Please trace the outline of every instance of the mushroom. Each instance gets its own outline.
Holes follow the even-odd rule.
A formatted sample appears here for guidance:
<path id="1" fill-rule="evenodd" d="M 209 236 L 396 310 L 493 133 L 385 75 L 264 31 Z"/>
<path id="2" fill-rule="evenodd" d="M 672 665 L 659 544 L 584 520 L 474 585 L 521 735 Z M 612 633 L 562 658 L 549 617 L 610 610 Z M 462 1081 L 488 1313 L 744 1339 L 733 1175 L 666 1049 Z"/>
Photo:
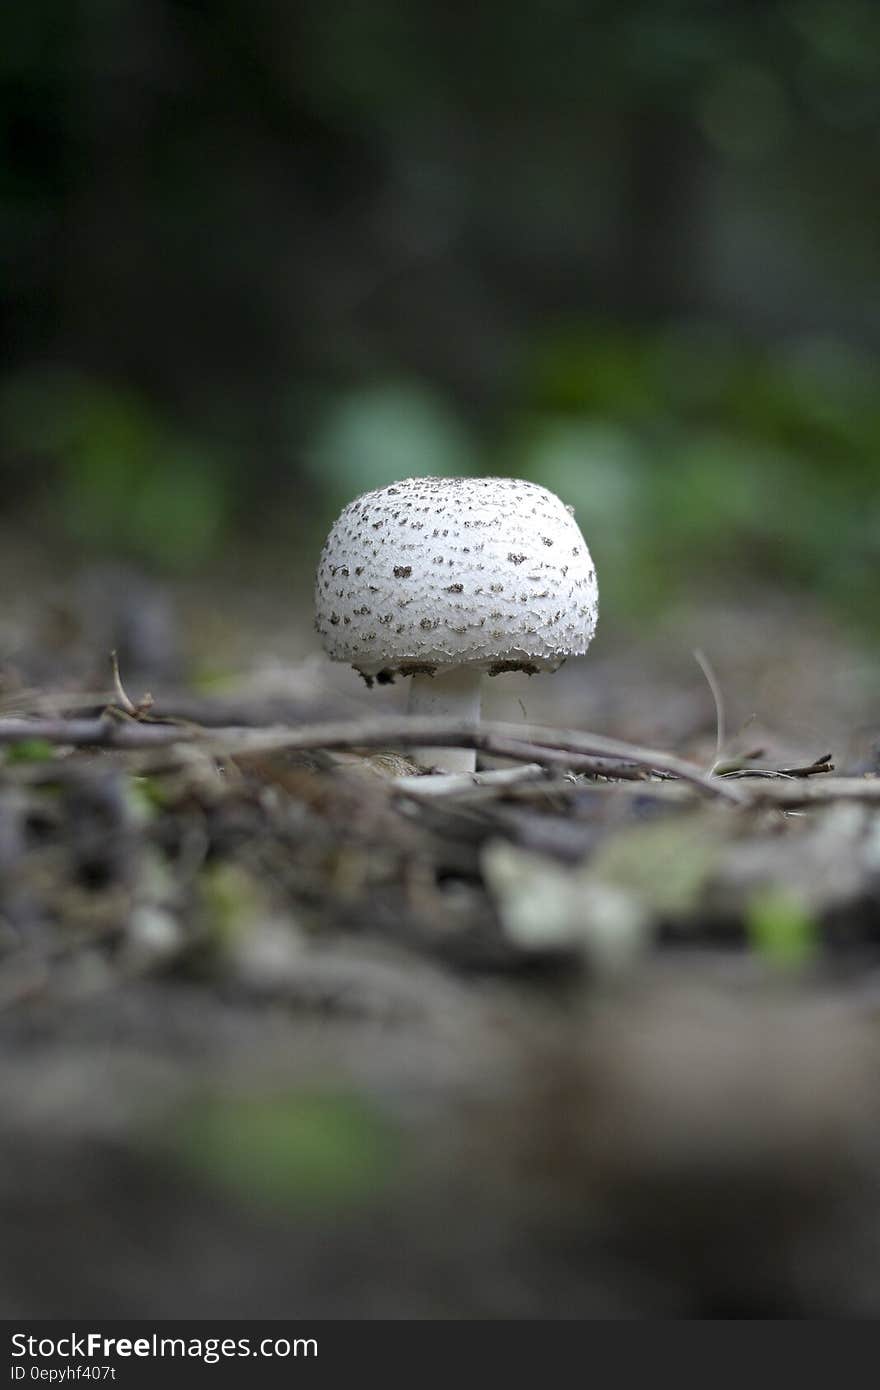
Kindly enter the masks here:
<path id="1" fill-rule="evenodd" d="M 483 677 L 509 671 L 555 671 L 568 657 L 585 654 L 596 628 L 598 597 L 595 568 L 571 508 L 542 486 L 515 478 L 410 478 L 357 497 L 340 513 L 325 542 L 316 574 L 315 626 L 331 659 L 350 663 L 368 682 L 389 683 L 396 675 L 410 676 L 410 713 L 478 721 Z M 430 764 L 440 758 L 449 771 L 474 771 L 474 750 L 419 750 L 420 760 Z"/>

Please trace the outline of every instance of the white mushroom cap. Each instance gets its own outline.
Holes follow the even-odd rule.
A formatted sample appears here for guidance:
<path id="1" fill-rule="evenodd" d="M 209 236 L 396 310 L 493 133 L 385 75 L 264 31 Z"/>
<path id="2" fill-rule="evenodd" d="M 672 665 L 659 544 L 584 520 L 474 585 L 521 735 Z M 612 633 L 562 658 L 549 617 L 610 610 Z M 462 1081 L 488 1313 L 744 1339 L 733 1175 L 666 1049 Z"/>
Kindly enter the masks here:
<path id="1" fill-rule="evenodd" d="M 586 543 L 570 509 L 548 490 L 528 481 L 498 478 L 414 478 L 359 496 L 343 510 L 326 539 L 316 577 L 316 628 L 331 659 L 348 662 L 366 677 L 432 672 L 439 667 L 468 666 L 496 674 L 504 670 L 556 670 L 568 656 L 585 654 L 595 630 L 599 602 L 595 571 Z"/>

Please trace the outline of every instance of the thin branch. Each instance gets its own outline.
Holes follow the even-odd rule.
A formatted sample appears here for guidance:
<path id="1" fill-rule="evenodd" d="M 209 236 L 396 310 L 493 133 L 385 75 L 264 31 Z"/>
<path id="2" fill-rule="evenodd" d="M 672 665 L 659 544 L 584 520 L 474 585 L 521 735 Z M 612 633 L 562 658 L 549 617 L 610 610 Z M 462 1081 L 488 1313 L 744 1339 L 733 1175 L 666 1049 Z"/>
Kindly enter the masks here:
<path id="1" fill-rule="evenodd" d="M 717 775 L 722 776 L 727 780 L 770 779 L 801 779 L 833 773 L 835 769 L 831 754 L 825 754 L 808 765 L 777 768 L 763 768 L 746 764 L 741 766 L 729 767 L 717 771 Z"/>
<path id="2" fill-rule="evenodd" d="M 765 776 L 755 777 L 736 784 L 744 791 L 744 804 L 753 808 L 773 807 L 782 810 L 798 810 L 844 802 L 880 806 L 880 777 L 826 777 L 816 781 L 769 772 Z M 679 780 L 656 780 L 642 786 L 632 783 L 619 783 L 614 789 L 616 795 L 649 795 L 652 799 L 676 805 L 683 805 L 691 798 L 691 790 Z M 577 790 L 582 784 L 559 781 L 552 785 L 555 795 Z M 523 797 L 530 790 L 527 786 L 522 789 Z"/>
<path id="3" fill-rule="evenodd" d="M 13 745 L 37 739 L 58 746 L 147 751 L 180 744 L 197 745 L 219 756 L 250 752 L 403 746 L 472 747 L 487 754 L 523 762 L 626 779 L 637 793 L 639 772 L 665 773 L 713 796 L 740 805 L 772 804 L 788 809 L 843 800 L 880 804 L 880 778 L 817 776 L 827 764 L 823 757 L 810 767 L 814 777 L 805 776 L 806 768 L 738 779 L 708 776 L 695 766 L 672 755 L 590 733 L 492 721 L 480 725 L 436 719 L 369 719 L 265 730 L 236 726 L 216 730 L 189 723 L 177 724 L 128 719 L 118 713 L 108 712 L 91 719 L 0 719 L 0 745 Z M 672 785 L 654 782 L 649 790 L 657 795 Z"/>
<path id="4" fill-rule="evenodd" d="M 830 774 L 835 770 L 832 753 L 827 753 L 817 758 L 809 765 L 787 767 L 779 769 L 781 775 L 804 778 L 822 774 Z"/>
<path id="5" fill-rule="evenodd" d="M 644 781 L 648 774 L 646 769 L 632 761 L 588 756 L 536 745 L 520 739 L 505 738 L 489 735 L 481 751 L 490 756 L 519 760 L 533 758 L 536 763 L 547 769 L 562 769 L 569 772 L 600 776 L 622 780 Z"/>
<path id="6" fill-rule="evenodd" d="M 124 749 L 142 749 L 166 746 L 199 738 L 201 732 L 197 727 L 129 719 L 116 714 L 105 713 L 91 718 L 18 718 L 0 719 L 0 745 L 12 745 L 33 740 L 60 746 Z"/>
<path id="7" fill-rule="evenodd" d="M 449 796 L 459 798 L 474 796 L 478 799 L 486 789 L 524 784 L 546 780 L 546 769 L 538 764 L 527 763 L 515 768 L 473 773 L 458 773 L 426 775 L 407 775 L 394 778 L 391 784 L 394 790 L 420 799 Z"/>
<path id="8" fill-rule="evenodd" d="M 431 718 L 409 718 L 400 720 L 367 720 L 314 726 L 277 735 L 277 746 L 291 749 L 360 747 L 373 747 L 394 744 L 403 746 L 468 747 L 491 754 L 495 752 L 498 740 L 506 741 L 509 756 L 518 760 L 540 762 L 543 750 L 594 758 L 607 758 L 624 761 L 651 771 L 666 773 L 690 783 L 704 793 L 735 804 L 742 804 L 746 798 L 740 791 L 708 775 L 691 763 L 660 751 L 581 731 L 560 730 L 537 725 L 520 725 L 491 720 L 478 724 Z M 519 745 L 516 754 L 511 745 Z"/>
<path id="9" fill-rule="evenodd" d="M 715 773 L 720 763 L 722 751 L 726 740 L 725 719 L 725 711 L 723 694 L 715 672 L 709 660 L 701 649 L 695 649 L 693 654 L 705 677 L 714 701 L 716 717 L 716 743 L 715 756 L 711 765 L 708 770 L 710 774 Z"/>
<path id="10" fill-rule="evenodd" d="M 115 692 L 120 705 L 126 714 L 138 720 L 146 715 L 153 705 L 153 696 L 149 693 L 145 693 L 140 702 L 136 704 L 129 697 L 122 680 L 119 665 L 117 652 L 113 650 L 110 655 L 112 676 Z"/>
<path id="11" fill-rule="evenodd" d="M 302 727 L 258 730 L 244 728 L 206 729 L 196 725 L 130 720 L 118 713 L 107 712 L 93 719 L 0 719 L 0 745 L 38 739 L 57 745 L 119 749 L 152 749 L 180 743 L 197 743 L 221 754 L 286 750 L 339 749 L 397 746 L 467 747 L 517 761 L 544 762 L 574 770 L 576 759 L 609 759 L 679 778 L 698 788 L 702 793 L 739 805 L 746 799 L 741 792 L 718 778 L 711 777 L 691 763 L 664 752 L 589 733 L 491 721 L 479 724 L 431 718 L 373 719 L 335 722 Z"/>
<path id="12" fill-rule="evenodd" d="M 829 804 L 838 801 L 849 801 L 880 805 L 880 777 L 838 777 L 828 776 L 816 781 L 799 776 L 789 776 L 776 780 L 760 780 L 751 793 L 751 799 L 755 804 L 768 803 L 787 809 L 802 808 L 810 805 Z"/>

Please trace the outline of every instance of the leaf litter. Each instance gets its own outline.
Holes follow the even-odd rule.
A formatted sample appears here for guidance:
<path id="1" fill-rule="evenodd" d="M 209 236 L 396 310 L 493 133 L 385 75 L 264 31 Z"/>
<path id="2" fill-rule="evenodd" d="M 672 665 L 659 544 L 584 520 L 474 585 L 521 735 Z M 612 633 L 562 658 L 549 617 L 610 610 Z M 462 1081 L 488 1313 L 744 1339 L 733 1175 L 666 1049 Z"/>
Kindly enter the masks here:
<path id="1" fill-rule="evenodd" d="M 159 1315 L 478 1316 L 877 1315 L 880 1265 L 877 974 L 880 957 L 880 783 L 870 774 L 839 776 L 827 755 L 800 761 L 729 757 L 717 742 L 709 788 L 676 775 L 675 758 L 545 735 L 533 727 L 482 736 L 488 775 L 424 778 L 392 721 L 386 747 L 367 719 L 339 746 L 301 746 L 321 703 L 285 724 L 228 720 L 229 702 L 130 698 L 116 670 L 116 708 L 50 697 L 7 717 L 56 726 L 8 738 L 0 770 L 0 1093 L 8 1142 L 0 1167 L 0 1209 L 8 1235 L 0 1262 L 0 1301 L 5 1313 Z M 29 1253 L 28 1208 L 57 1238 L 58 1277 L 47 1280 Z M 99 1265 L 84 1288 L 71 1277 L 88 1228 Z M 58 721 L 102 721 L 100 737 L 66 743 Z"/>

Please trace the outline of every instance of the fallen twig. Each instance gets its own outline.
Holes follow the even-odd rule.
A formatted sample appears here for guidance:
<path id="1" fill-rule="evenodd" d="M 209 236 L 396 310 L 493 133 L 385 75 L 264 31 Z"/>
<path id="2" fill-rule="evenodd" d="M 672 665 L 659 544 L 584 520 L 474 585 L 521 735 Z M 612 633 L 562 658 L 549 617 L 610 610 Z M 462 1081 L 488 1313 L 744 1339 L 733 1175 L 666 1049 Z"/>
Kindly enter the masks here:
<path id="1" fill-rule="evenodd" d="M 115 749 L 148 749 L 195 742 L 229 755 L 241 752 L 399 746 L 467 747 L 516 761 L 541 762 L 574 770 L 600 770 L 575 766 L 578 759 L 610 759 L 682 779 L 709 795 L 739 805 L 745 800 L 742 792 L 684 760 L 668 753 L 585 732 L 490 721 L 478 724 L 437 719 L 371 719 L 335 722 L 304 727 L 257 730 L 244 728 L 206 729 L 197 725 L 128 719 L 123 712 L 110 710 L 93 719 L 0 719 L 0 746 L 36 739 L 58 745 Z"/>
<path id="2" fill-rule="evenodd" d="M 478 724 L 429 718 L 392 720 L 367 720 L 326 724 L 269 735 L 280 747 L 292 749 L 371 747 L 397 744 L 402 746 L 469 747 L 493 756 L 505 756 L 518 761 L 563 763 L 571 769 L 572 757 L 550 758 L 551 753 L 620 760 L 649 770 L 662 771 L 689 783 L 706 794 L 741 805 L 744 794 L 692 764 L 673 755 L 589 733 L 493 721 Z M 264 736 L 245 731 L 251 746 Z"/>
<path id="3" fill-rule="evenodd" d="M 111 653 L 111 661 L 112 675 L 115 692 L 121 708 L 132 718 L 139 719 L 147 715 L 153 704 L 153 696 L 147 692 L 138 703 L 133 702 L 129 696 L 122 681 L 117 653 L 114 649 Z"/>
<path id="4" fill-rule="evenodd" d="M 202 736 L 202 731 L 196 726 L 134 720 L 121 713 L 106 713 L 92 718 L 18 718 L 0 719 L 0 745 L 10 746 L 33 740 L 59 746 L 125 749 L 144 749 L 191 741 Z"/>
<path id="5" fill-rule="evenodd" d="M 745 765 L 719 770 L 718 775 L 722 775 L 728 780 L 737 779 L 741 780 L 752 779 L 801 779 L 823 774 L 827 775 L 834 771 L 834 765 L 831 760 L 833 755 L 829 753 L 821 756 L 808 765 L 774 769 Z"/>
<path id="6" fill-rule="evenodd" d="M 713 667 L 707 657 L 700 649 L 696 649 L 693 654 L 707 682 L 714 702 L 716 718 L 716 740 L 715 755 L 707 772 L 715 774 L 722 759 L 721 755 L 726 740 L 725 719 L 725 710 L 722 690 Z"/>
<path id="7" fill-rule="evenodd" d="M 880 777 L 831 777 L 815 780 L 768 773 L 766 777 L 748 779 L 737 784 L 743 792 L 742 806 L 758 808 L 776 807 L 782 810 L 792 810 L 844 802 L 880 805 Z M 645 796 L 674 805 L 685 805 L 692 796 L 692 789 L 680 781 L 658 779 L 638 784 L 627 782 L 616 783 L 613 789 L 616 796 Z M 585 784 L 560 781 L 553 784 L 554 794 L 575 793 Z M 526 796 L 530 790 L 527 784 L 517 795 Z"/>
<path id="8" fill-rule="evenodd" d="M 522 784 L 546 779 L 546 769 L 538 764 L 524 764 L 515 768 L 472 773 L 456 773 L 428 775 L 407 775 L 394 778 L 392 782 L 394 790 L 420 799 L 447 796 L 466 796 L 472 793 L 480 794 L 483 790 Z"/>
<path id="9" fill-rule="evenodd" d="M 795 766 L 779 769 L 780 775 L 796 778 L 804 778 L 822 774 L 830 774 L 835 770 L 831 752 L 817 758 L 810 764 L 802 766 Z"/>
<path id="10" fill-rule="evenodd" d="M 880 805 L 880 777 L 825 777 L 818 781 L 808 780 L 802 776 L 790 776 L 776 780 L 761 780 L 752 793 L 752 799 L 757 803 L 770 803 L 786 809 L 845 800 Z"/>
<path id="11" fill-rule="evenodd" d="M 554 768 L 576 773 L 624 780 L 643 781 L 648 774 L 645 768 L 631 761 L 583 755 L 537 745 L 518 739 L 492 736 L 491 747 L 483 750 L 491 756 L 508 758 L 515 760 L 531 757 L 544 768 Z"/>

